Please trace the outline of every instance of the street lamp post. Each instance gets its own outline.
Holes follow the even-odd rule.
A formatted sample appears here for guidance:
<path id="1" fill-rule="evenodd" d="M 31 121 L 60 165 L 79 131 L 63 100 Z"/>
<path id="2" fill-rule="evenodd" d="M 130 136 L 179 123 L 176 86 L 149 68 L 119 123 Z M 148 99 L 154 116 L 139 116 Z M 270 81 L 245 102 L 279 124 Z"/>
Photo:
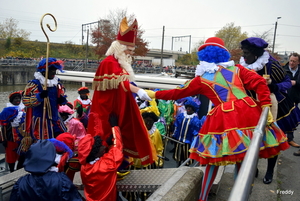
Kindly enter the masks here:
<path id="1" fill-rule="evenodd" d="M 273 42 L 272 53 L 274 53 L 275 41 L 276 37 L 276 33 L 278 21 L 278 19 L 282 18 L 281 17 L 277 17 L 277 19 L 275 23 L 274 36 Z"/>

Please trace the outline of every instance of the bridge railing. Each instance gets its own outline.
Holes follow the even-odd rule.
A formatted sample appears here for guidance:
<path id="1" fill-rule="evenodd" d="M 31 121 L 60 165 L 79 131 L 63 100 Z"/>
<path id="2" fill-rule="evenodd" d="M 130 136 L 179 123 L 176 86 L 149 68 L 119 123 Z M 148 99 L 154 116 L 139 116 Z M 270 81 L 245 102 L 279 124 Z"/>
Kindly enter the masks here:
<path id="1" fill-rule="evenodd" d="M 249 198 L 252 190 L 253 184 L 254 179 L 257 167 L 259 156 L 260 145 L 265 134 L 265 130 L 267 118 L 269 110 L 268 106 L 267 108 L 264 108 L 259 120 L 258 124 L 255 129 L 251 142 L 244 159 L 242 165 L 240 169 L 229 198 L 228 201 L 247 201 Z"/>
<path id="2" fill-rule="evenodd" d="M 135 75 L 135 83 L 136 83 L 138 87 L 145 88 L 150 88 L 169 89 L 173 89 L 180 85 L 185 83 L 188 79 L 175 78 L 171 78 L 166 76 L 155 76 Z M 86 83 L 92 83 L 94 78 L 95 74 L 94 72 L 87 72 L 69 71 L 65 71 L 65 73 L 58 72 L 57 76 L 62 80 L 68 81 L 81 82 L 84 86 L 85 84 Z"/>

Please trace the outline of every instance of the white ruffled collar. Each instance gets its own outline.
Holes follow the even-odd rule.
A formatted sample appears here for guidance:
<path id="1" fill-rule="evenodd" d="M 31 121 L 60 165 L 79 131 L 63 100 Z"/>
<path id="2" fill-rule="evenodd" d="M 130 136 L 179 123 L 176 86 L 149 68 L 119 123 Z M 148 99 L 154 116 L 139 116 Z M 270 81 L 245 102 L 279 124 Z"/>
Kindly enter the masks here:
<path id="1" fill-rule="evenodd" d="M 72 114 L 70 114 L 68 118 L 63 122 L 66 124 L 68 124 L 70 120 L 74 118 Z"/>
<path id="2" fill-rule="evenodd" d="M 245 67 L 252 70 L 258 71 L 262 69 L 265 65 L 267 63 L 268 63 L 270 56 L 268 52 L 266 51 L 265 51 L 262 56 L 259 57 L 255 62 L 251 64 L 247 64 L 244 59 L 244 57 L 241 57 L 240 60 L 240 64 Z"/>
<path id="3" fill-rule="evenodd" d="M 152 127 L 149 131 L 148 129 L 148 133 L 151 135 L 154 133 L 156 129 L 156 125 L 154 123 Z"/>
<path id="4" fill-rule="evenodd" d="M 184 117 L 190 119 L 196 116 L 198 115 L 195 113 L 194 113 L 190 115 L 189 116 L 185 110 L 184 113 Z"/>
<path id="5" fill-rule="evenodd" d="M 25 106 L 22 101 L 21 101 L 19 105 L 13 105 L 13 104 L 9 102 L 5 105 L 8 107 L 18 107 L 19 112 L 20 111 L 24 109 L 25 107 Z"/>
<path id="6" fill-rule="evenodd" d="M 234 66 L 234 62 L 232 59 L 231 61 L 219 63 L 215 64 L 217 63 L 209 63 L 205 61 L 200 61 L 199 66 L 198 64 L 195 72 L 195 76 L 201 76 L 205 73 L 207 72 L 210 73 L 214 73 L 219 70 L 219 66 L 221 66 L 225 68 L 232 66 Z"/>
<path id="7" fill-rule="evenodd" d="M 80 96 L 79 96 L 76 98 L 80 101 L 81 101 L 82 104 L 87 105 L 91 103 L 91 100 L 89 98 L 85 100 L 82 100 Z"/>
<path id="8" fill-rule="evenodd" d="M 89 164 L 93 165 L 94 164 L 101 158 L 97 158 L 93 161 L 90 161 Z"/>
<path id="9" fill-rule="evenodd" d="M 55 75 L 53 79 L 47 79 L 47 87 L 52 87 L 57 86 L 58 82 L 58 77 Z M 35 72 L 34 75 L 35 79 L 39 80 L 42 85 L 44 85 L 45 81 L 45 77 L 39 72 Z"/>

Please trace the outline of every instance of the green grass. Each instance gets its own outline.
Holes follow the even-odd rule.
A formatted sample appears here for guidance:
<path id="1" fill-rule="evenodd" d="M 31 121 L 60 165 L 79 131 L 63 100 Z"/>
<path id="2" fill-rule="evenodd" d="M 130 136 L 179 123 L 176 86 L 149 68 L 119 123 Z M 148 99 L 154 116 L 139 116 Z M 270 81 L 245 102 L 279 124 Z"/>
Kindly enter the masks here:
<path id="1" fill-rule="evenodd" d="M 35 58 L 46 57 L 47 49 L 47 42 L 31 41 L 23 41 L 17 40 L 19 41 L 12 40 L 8 48 L 7 45 L 7 40 L 2 39 L 0 42 L 0 58 L 11 57 L 31 58 Z M 86 45 L 78 45 L 70 43 L 49 43 L 49 57 L 72 59 L 86 59 Z M 99 58 L 94 53 L 94 47 L 89 45 L 88 51 L 87 58 L 91 60 L 96 60 Z"/>

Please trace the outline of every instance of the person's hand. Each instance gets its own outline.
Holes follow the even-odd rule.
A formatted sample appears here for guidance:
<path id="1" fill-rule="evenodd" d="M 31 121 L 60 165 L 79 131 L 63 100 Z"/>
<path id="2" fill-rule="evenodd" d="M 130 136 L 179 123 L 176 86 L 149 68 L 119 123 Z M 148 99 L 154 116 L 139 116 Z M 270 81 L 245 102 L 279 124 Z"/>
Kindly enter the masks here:
<path id="1" fill-rule="evenodd" d="M 40 97 L 43 98 L 49 97 L 48 96 L 48 91 L 46 90 L 42 90 L 40 93 Z"/>
<path id="2" fill-rule="evenodd" d="M 79 105 L 76 111 L 79 118 L 81 117 L 83 113 L 83 108 L 81 104 L 80 107 Z"/>
<path id="3" fill-rule="evenodd" d="M 118 118 L 116 114 L 115 113 L 111 113 L 109 117 L 109 122 L 112 128 L 113 127 L 118 126 Z"/>
<path id="4" fill-rule="evenodd" d="M 155 99 L 156 98 L 155 95 L 157 93 L 151 90 L 145 90 L 148 95 L 151 99 Z"/>
<path id="5" fill-rule="evenodd" d="M 151 101 L 152 100 L 148 95 L 145 90 L 141 89 L 140 88 L 137 92 L 137 94 L 140 98 L 142 100 L 146 100 Z"/>

